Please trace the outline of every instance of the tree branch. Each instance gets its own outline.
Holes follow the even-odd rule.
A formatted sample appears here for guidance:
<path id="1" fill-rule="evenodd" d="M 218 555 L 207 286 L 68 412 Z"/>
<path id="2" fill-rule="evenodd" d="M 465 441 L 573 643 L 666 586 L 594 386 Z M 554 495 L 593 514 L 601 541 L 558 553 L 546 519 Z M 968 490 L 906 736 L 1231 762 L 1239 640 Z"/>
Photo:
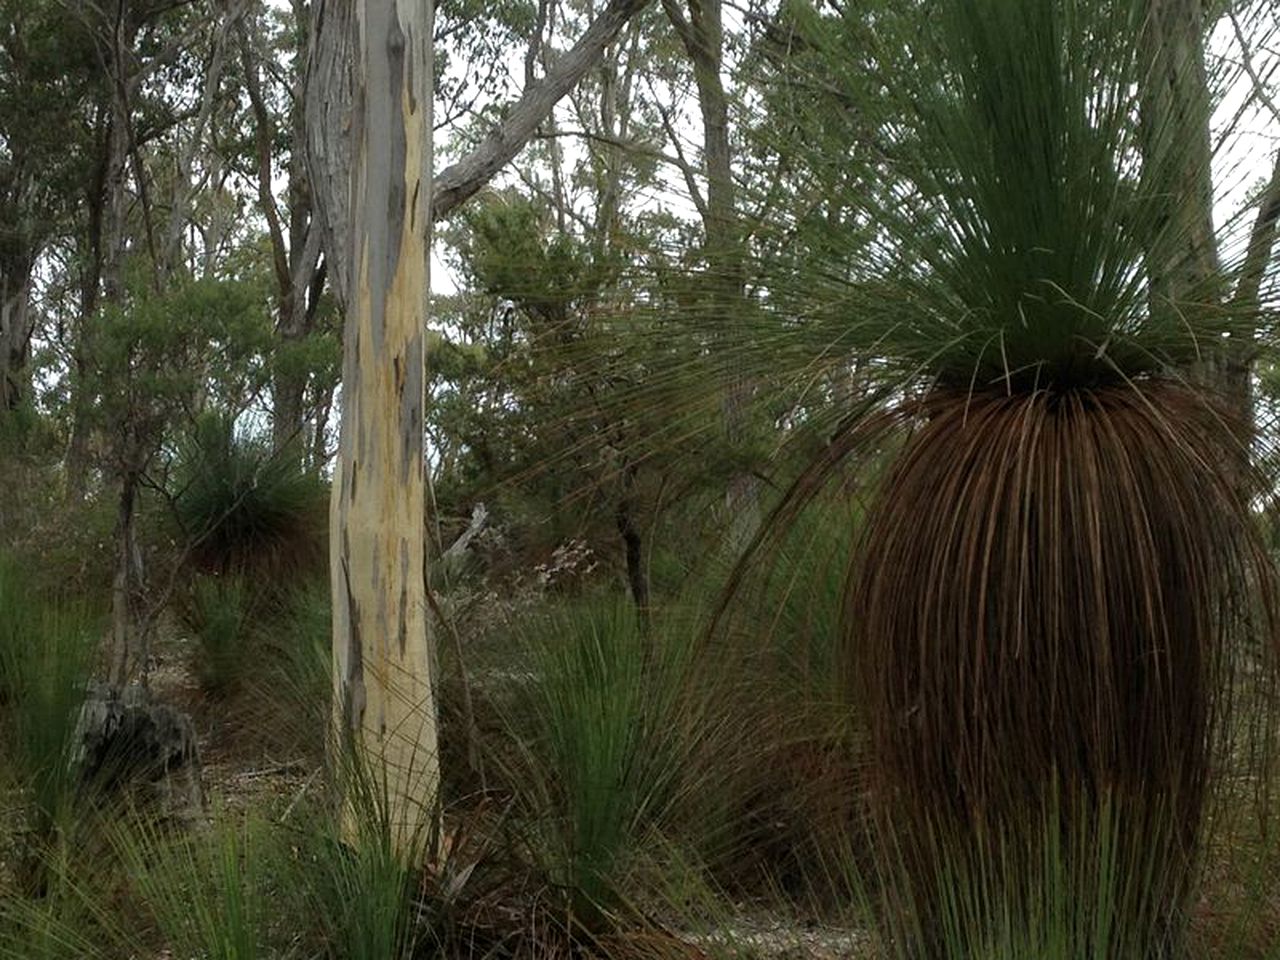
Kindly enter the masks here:
<path id="1" fill-rule="evenodd" d="M 698 172 L 685 155 L 679 135 L 675 128 L 669 113 L 662 105 L 653 88 L 652 80 L 649 80 L 650 93 L 654 95 L 654 103 L 661 117 L 664 130 L 675 151 L 676 164 L 684 179 L 692 201 L 705 223 L 709 215 L 709 208 L 697 181 Z"/>
<path id="2" fill-rule="evenodd" d="M 1254 222 L 1232 300 L 1234 305 L 1249 309 L 1258 305 L 1262 282 L 1271 259 L 1275 241 L 1277 224 L 1280 220 L 1280 152 L 1278 150 L 1271 178 L 1260 199 L 1258 214 Z"/>
<path id="3" fill-rule="evenodd" d="M 558 60 L 553 70 L 524 92 L 518 102 L 509 108 L 504 119 L 474 151 L 436 176 L 434 187 L 433 220 L 441 219 L 483 187 L 501 168 L 518 154 L 561 98 L 578 83 L 631 18 L 646 6 L 650 0 L 612 0 L 604 12 L 590 25 L 571 50 Z"/>
<path id="4" fill-rule="evenodd" d="M 1236 40 L 1241 49 L 1243 66 L 1252 84 L 1256 98 L 1262 103 L 1276 121 L 1280 123 L 1280 109 L 1255 68 L 1249 46 L 1235 12 L 1228 6 L 1227 14 L 1230 20 Z"/>
<path id="5" fill-rule="evenodd" d="M 288 263 L 287 251 L 278 209 L 271 187 L 272 175 L 272 163 L 271 146 L 275 131 L 259 81 L 258 66 L 253 57 L 246 28 L 241 23 L 237 31 L 243 68 L 245 72 L 246 86 L 254 119 L 258 199 L 267 223 L 271 243 L 273 267 L 278 287 L 283 297 L 288 297 L 293 288 L 293 280 Z"/>

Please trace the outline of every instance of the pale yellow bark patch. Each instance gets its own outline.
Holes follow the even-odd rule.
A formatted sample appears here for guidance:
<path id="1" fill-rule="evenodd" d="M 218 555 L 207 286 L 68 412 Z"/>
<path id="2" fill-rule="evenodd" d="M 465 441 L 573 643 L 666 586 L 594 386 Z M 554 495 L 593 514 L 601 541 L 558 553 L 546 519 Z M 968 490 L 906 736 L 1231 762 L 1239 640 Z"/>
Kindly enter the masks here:
<path id="1" fill-rule="evenodd" d="M 334 597 L 334 705 L 338 743 L 354 740 L 376 796 L 384 800 L 395 843 L 402 853 L 422 852 L 435 812 L 439 781 L 436 711 L 431 679 L 432 659 L 424 587 L 425 488 L 422 424 L 425 376 L 423 347 L 428 287 L 428 211 L 430 207 L 430 114 L 430 6 L 399 1 L 392 12 L 406 40 L 399 98 L 389 113 L 404 133 L 403 168 L 386 169 L 387 151 L 370 150 L 371 140 L 400 132 L 369 129 L 374 98 L 390 96 L 390 90 L 369 82 L 364 91 L 364 126 L 353 164 L 357 260 L 345 338 L 342 434 L 331 503 L 331 575 Z M 393 64 L 375 31 L 364 39 L 364 56 Z M 362 0 L 356 16 L 364 33 L 370 33 L 366 7 L 393 0 Z M 397 236 L 387 207 L 398 199 L 403 205 Z M 377 269 L 389 262 L 388 250 L 398 251 L 392 272 Z M 348 827 L 355 827 L 349 802 Z"/>

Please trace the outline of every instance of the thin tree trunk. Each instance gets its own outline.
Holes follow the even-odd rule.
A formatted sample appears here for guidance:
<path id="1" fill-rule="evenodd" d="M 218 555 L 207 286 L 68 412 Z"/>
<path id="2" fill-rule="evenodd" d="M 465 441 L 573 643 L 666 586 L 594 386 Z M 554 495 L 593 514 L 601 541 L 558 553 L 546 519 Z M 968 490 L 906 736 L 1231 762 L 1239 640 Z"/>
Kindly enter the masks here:
<path id="1" fill-rule="evenodd" d="M 136 536 L 135 518 L 139 476 L 131 467 L 126 467 L 121 478 L 115 533 L 116 558 L 112 589 L 112 641 L 108 682 L 115 687 L 123 687 L 140 673 L 145 674 L 146 647 L 137 617 L 139 584 L 141 574 Z"/>
<path id="2" fill-rule="evenodd" d="M 30 393 L 30 373 L 28 366 L 34 316 L 30 310 L 31 270 L 32 260 L 24 256 L 20 260 L 0 265 L 0 412 L 15 409 Z"/>
<path id="3" fill-rule="evenodd" d="M 352 223 L 350 301 L 344 339 L 343 414 L 331 505 L 331 573 L 334 605 L 333 636 L 336 725 L 341 739 L 359 744 L 386 794 L 386 813 L 397 849 L 408 854 L 434 815 L 439 784 L 436 721 L 425 597 L 424 340 L 428 286 L 431 180 L 431 4 L 407 0 L 356 0 L 353 22 L 358 63 L 354 85 L 351 172 Z"/>
<path id="4" fill-rule="evenodd" d="M 272 443 L 277 454 L 290 449 L 300 461 L 306 444 L 302 442 L 304 397 L 308 376 L 291 357 L 294 348 L 310 335 L 314 310 L 310 309 L 309 296 L 319 296 L 319 290 L 312 290 L 320 259 L 320 233 L 313 225 L 310 187 L 306 159 L 305 101 L 306 71 L 304 66 L 293 90 L 289 117 L 293 148 L 288 165 L 287 222 L 282 222 L 273 191 L 273 147 L 276 131 L 261 85 L 256 47 L 262 45 L 256 34 L 251 38 L 248 25 L 240 33 L 241 58 L 246 75 L 246 89 L 254 117 L 258 200 L 267 224 L 275 282 L 277 358 L 284 361 L 277 363 L 272 378 Z M 307 21 L 306 4 L 294 2 L 294 12 L 300 25 Z M 306 49 L 303 35 L 299 55 Z"/>
<path id="5" fill-rule="evenodd" d="M 722 0 L 690 0 L 687 19 L 676 0 L 662 0 L 663 8 L 681 40 L 692 65 L 703 124 L 706 197 L 702 207 L 711 319 L 722 332 L 722 349 L 730 358 L 739 347 L 734 341 L 734 324 L 746 308 L 744 265 L 745 254 L 741 220 L 738 215 L 730 139 L 729 103 L 722 76 L 724 50 Z M 730 544 L 735 551 L 744 548 L 760 526 L 759 481 L 752 472 L 739 468 L 728 481 L 725 498 L 730 524 Z M 752 391 L 751 381 L 732 362 L 728 363 L 722 410 L 726 438 L 732 451 L 746 443 L 748 407 Z"/>
<path id="6" fill-rule="evenodd" d="M 65 465 L 69 495 L 74 500 L 83 499 L 89 467 L 90 418 L 94 398 L 86 394 L 83 386 L 92 353 L 95 315 L 101 302 L 118 303 L 125 292 L 123 272 L 126 249 L 126 220 L 128 204 L 127 169 L 129 150 L 129 122 L 125 98 L 127 85 L 122 75 L 133 37 L 125 28 L 130 19 L 127 0 L 122 0 L 117 23 L 110 36 L 102 44 L 108 48 L 102 58 L 110 78 L 106 109 L 107 132 L 103 144 L 101 190 L 97 221 L 98 235 L 92 238 L 95 249 L 94 289 L 85 297 L 74 349 L 74 363 L 79 374 L 72 399 L 72 420 Z"/>
<path id="7" fill-rule="evenodd" d="M 648 576 L 644 565 L 641 535 L 635 520 L 634 490 L 635 464 L 628 463 L 623 469 L 621 478 L 622 492 L 615 507 L 615 523 L 623 542 L 628 584 L 633 602 L 642 621 L 648 621 L 650 602 Z"/>
<path id="8" fill-rule="evenodd" d="M 1142 119 L 1148 164 L 1176 175 L 1178 190 L 1169 192 L 1167 242 L 1153 252 L 1152 283 L 1157 309 L 1185 306 L 1190 297 L 1205 295 L 1205 284 L 1217 274 L 1219 265 L 1213 220 L 1212 151 L 1210 131 L 1211 102 L 1204 59 L 1204 17 L 1202 0 L 1150 0 L 1143 38 L 1147 73 L 1143 92 Z"/>

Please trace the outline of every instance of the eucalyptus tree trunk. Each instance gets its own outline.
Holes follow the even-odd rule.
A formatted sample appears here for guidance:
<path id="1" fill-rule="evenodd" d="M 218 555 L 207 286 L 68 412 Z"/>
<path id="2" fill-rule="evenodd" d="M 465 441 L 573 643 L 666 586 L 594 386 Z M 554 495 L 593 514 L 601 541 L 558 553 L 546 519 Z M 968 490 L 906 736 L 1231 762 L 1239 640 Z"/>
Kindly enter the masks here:
<path id="1" fill-rule="evenodd" d="M 475 150 L 431 180 L 432 3 L 409 0 L 315 0 L 309 46 L 306 120 L 309 175 L 332 289 L 345 312 L 341 429 L 330 516 L 336 728 L 339 740 L 359 742 L 386 788 L 397 845 L 404 851 L 431 816 L 439 781 L 430 650 L 425 612 L 424 328 L 427 317 L 430 224 L 473 195 L 522 148 L 557 102 L 590 69 L 620 30 L 650 0 L 613 0 L 551 72 L 528 89 Z"/>
<path id="2" fill-rule="evenodd" d="M 356 745 L 372 770 L 397 847 L 407 853 L 432 818 L 439 783 L 436 722 L 425 598 L 424 333 L 427 307 L 431 195 L 432 97 L 431 3 L 418 0 L 356 0 L 352 21 L 356 62 L 352 88 L 350 294 L 344 340 L 343 403 L 339 449 L 331 502 L 331 573 L 334 608 L 333 641 L 336 722 L 340 738 Z"/>
<path id="3" fill-rule="evenodd" d="M 331 287 L 340 303 L 351 302 L 346 284 L 352 273 L 348 241 L 351 215 L 347 171 L 354 147 L 354 131 L 346 130 L 353 102 L 352 51 L 353 0 L 315 0 L 309 48 L 306 106 L 307 145 L 315 207 L 323 234 L 322 242 Z M 650 0 L 610 0 L 570 49 L 555 59 L 554 66 L 501 112 L 503 118 L 472 151 L 439 173 L 432 187 L 431 220 L 441 220 L 481 189 L 521 151 L 559 102 L 598 61 L 628 22 L 649 4 Z"/>

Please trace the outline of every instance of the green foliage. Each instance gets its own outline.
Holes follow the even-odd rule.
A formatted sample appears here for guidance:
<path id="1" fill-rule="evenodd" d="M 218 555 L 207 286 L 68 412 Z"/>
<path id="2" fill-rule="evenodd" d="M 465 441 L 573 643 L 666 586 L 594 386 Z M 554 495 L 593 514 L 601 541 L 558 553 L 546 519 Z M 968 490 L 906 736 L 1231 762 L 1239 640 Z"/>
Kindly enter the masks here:
<path id="1" fill-rule="evenodd" d="M 86 796 L 77 761 L 77 727 L 93 663 L 93 636 L 88 615 L 72 601 L 54 608 L 31 591 L 26 579 L 9 558 L 0 555 L 0 711 L 5 719 L 2 743 L 8 771 L 23 791 L 29 792 L 31 816 L 30 829 L 38 847 L 53 840 L 56 831 L 68 829 L 73 823 L 78 803 Z"/>
<path id="2" fill-rule="evenodd" d="M 1206 174 L 1175 139 L 1199 118 L 1197 103 L 1162 112 L 1150 105 L 1160 96 L 1144 51 L 1148 4 L 1073 0 L 1026 4 L 999 0 L 948 0 L 925 8 L 913 3 L 863 3 L 835 12 L 798 0 L 780 9 L 778 28 L 762 33 L 750 60 L 771 82 L 755 141 L 764 174 L 786 172 L 777 218 L 762 231 L 760 265 L 769 299 L 758 320 L 732 321 L 747 333 L 723 362 L 775 382 L 803 378 L 810 404 L 823 399 L 821 371 L 853 362 L 862 389 L 884 386 L 888 394 L 941 381 L 955 390 L 1087 386 L 1182 370 L 1216 351 L 1224 334 L 1250 335 L 1257 319 L 1225 304 L 1221 293 L 1240 251 L 1224 248 L 1222 267 L 1172 285 L 1166 260 L 1188 270 L 1195 246 L 1214 240 L 1191 235 L 1197 199 L 1187 180 Z M 834 416 L 856 414 L 846 403 Z"/>
<path id="3" fill-rule="evenodd" d="M 392 850 L 386 838 L 364 838 L 355 845 L 348 845 L 331 835 L 317 839 L 309 869 L 312 876 L 310 889 L 315 899 L 314 908 L 323 930 L 324 956 L 337 960 L 410 960 L 420 936 L 417 930 L 416 875 Z"/>
<path id="4" fill-rule="evenodd" d="M 270 334 L 263 293 L 255 283 L 207 278 L 184 281 L 156 293 L 144 276 L 131 277 L 129 299 L 105 306 L 93 329 L 92 364 L 82 387 L 99 398 L 97 412 L 104 425 L 129 423 L 131 435 L 158 443 L 167 425 L 196 406 L 196 397 L 208 390 L 235 408 L 235 399 L 246 396 L 260 384 L 263 375 L 259 358 Z"/>
<path id="5" fill-rule="evenodd" d="M 0 466 L 6 479 L 0 492 L 0 550 L 21 570 L 30 589 L 37 594 L 73 597 L 96 607 L 105 600 L 111 581 L 111 536 L 116 506 L 104 498 L 68 504 L 61 462 L 64 450 L 51 421 L 28 408 L 12 420 L 0 413 Z"/>
<path id="6" fill-rule="evenodd" d="M 649 833 L 673 826 L 669 818 L 685 789 L 697 789 L 697 746 L 709 732 L 697 728 L 695 710 L 686 697 L 690 649 L 676 638 L 646 632 L 627 602 L 607 601 L 555 612 L 522 631 L 529 672 L 510 715 L 510 734 L 523 742 L 514 777 L 537 835 L 535 843 L 551 882 L 568 893 L 573 914 L 582 922 L 598 921 L 602 911 L 618 908 L 626 874 L 643 852 Z"/>
<path id="7" fill-rule="evenodd" d="M 331 598 L 327 581 L 318 579 L 292 588 L 284 599 L 281 612 L 261 633 L 259 657 L 255 664 L 254 696 L 264 712 L 258 724 L 268 736 L 291 748 L 301 748 L 318 759 L 324 757 L 327 729 L 332 720 Z"/>
<path id="8" fill-rule="evenodd" d="M 1173 133 L 1195 127 L 1199 103 L 1153 109 L 1163 79 L 1147 61 L 1149 4 L 1135 2 L 948 0 L 934 4 L 861 4 L 830 15 L 802 2 L 783 7 L 790 40 L 813 67 L 789 103 L 812 131 L 834 122 L 799 158 L 836 194 L 817 209 L 853 231 L 804 229 L 808 262 L 783 255 L 771 267 L 761 335 L 740 350 L 750 369 L 786 368 L 805 380 L 811 410 L 840 424 L 793 483 L 756 546 L 766 563 L 776 560 L 786 527 L 848 463 L 909 437 L 878 486 L 847 574 L 841 623 L 857 706 L 867 718 L 867 795 L 883 847 L 903 863 L 891 912 L 925 931 L 906 948 L 933 957 L 948 926 L 975 955 L 1108 955 L 1113 948 L 1160 956 L 1189 905 L 1209 794 L 1223 781 L 1241 645 L 1255 625 L 1240 598 L 1254 583 L 1268 597 L 1273 576 L 1240 491 L 1248 481 L 1225 415 L 1204 393 L 1183 385 L 1188 367 L 1220 351 L 1224 334 L 1251 334 L 1259 319 L 1223 305 L 1224 273 L 1187 268 L 1203 238 L 1195 237 L 1194 152 Z M 1122 890 L 1146 886 L 1144 898 L 1095 887 L 1103 902 L 1077 896 L 1075 923 L 1115 922 L 1115 936 L 1101 944 L 1021 938 L 1039 905 L 1001 899 L 1009 889 L 1038 890 L 1038 857 L 1027 831 L 1048 816 L 1050 796 L 1089 796 L 1061 813 L 1068 870 L 1084 869 L 1078 844 L 1104 835 L 1102 797 L 1115 790 L 1114 866 Z M 854 358 L 857 391 L 820 376 L 825 356 Z M 1002 930 L 993 903 L 1012 914 L 1012 930 Z M 947 902 L 956 889 L 979 906 Z"/>
<path id="9" fill-rule="evenodd" d="M 155 824 L 137 817 L 114 831 L 113 844 L 139 897 L 153 917 L 169 947 L 182 956 L 202 957 L 211 960 L 252 960 L 285 956 L 269 948 L 269 927 L 275 915 L 267 879 L 275 856 L 262 825 L 230 818 L 217 819 L 211 831 L 172 834 Z"/>
<path id="10" fill-rule="evenodd" d="M 1139 960 L 1185 956 L 1184 929 L 1160 914 L 1160 903 L 1168 898 L 1167 885 L 1180 885 L 1185 878 L 1162 873 L 1156 849 L 1126 843 L 1124 817 L 1108 797 L 1077 800 L 1092 808 L 1090 816 L 1081 816 L 1070 801 L 1054 801 L 1015 843 L 1008 834 L 992 833 L 975 846 L 971 837 L 954 833 L 940 821 L 931 842 L 947 853 L 931 875 L 922 875 L 904 851 L 893 849 L 873 867 L 841 853 L 834 859 L 864 921 L 872 925 L 880 956 L 903 960 L 925 956 L 942 960 L 1021 960 L 1030 956 L 1047 960 Z M 912 897 L 937 901 L 937 912 L 914 913 L 898 900 L 908 888 Z"/>
<path id="11" fill-rule="evenodd" d="M 324 817 L 313 823 L 298 868 L 298 884 L 305 891 L 320 929 L 323 956 L 336 960 L 411 960 L 436 940 L 437 905 L 427 893 L 423 873 L 438 847 L 438 826 L 429 819 L 407 836 L 398 836 L 404 827 L 391 821 L 385 773 L 365 755 L 359 745 L 349 741 L 334 747 L 333 774 L 342 787 L 343 809 L 338 817 Z M 434 799 L 426 799 L 427 806 L 434 807 Z"/>
<path id="12" fill-rule="evenodd" d="M 114 960 L 127 948 L 127 939 L 105 916 L 100 903 L 89 895 L 84 870 L 74 879 L 70 876 L 72 864 L 63 857 L 60 862 L 43 864 L 50 883 L 39 897 L 0 895 L 0 960 Z"/>
<path id="13" fill-rule="evenodd" d="M 91 34 L 81 23 L 70 24 L 56 4 L 35 0 L 5 0 L 0 6 L 0 20 L 9 25 L 11 41 L 0 52 L 0 142 L 5 145 L 0 157 L 0 220 L 9 225 L 0 237 L 0 260 L 8 271 L 35 258 L 37 251 L 74 211 L 81 186 L 89 172 L 90 136 L 81 118 L 86 102 L 101 91 L 102 77 Z"/>
<path id="14" fill-rule="evenodd" d="M 266 580 L 261 587 L 281 586 L 280 581 L 316 571 L 324 564 L 325 488 L 317 476 L 302 471 L 292 458 L 273 451 L 266 441 L 236 434 L 233 419 L 212 413 L 200 419 L 183 446 L 175 472 L 175 512 L 185 537 L 193 544 L 191 559 L 197 569 L 215 573 L 244 572 Z"/>
<path id="15" fill-rule="evenodd" d="M 199 648 L 196 671 L 202 689 L 214 696 L 225 696 L 238 688 L 246 677 L 259 669 L 256 659 L 261 642 L 255 630 L 252 589 L 243 577 L 236 575 L 222 576 L 202 576 L 195 579 L 186 618 Z"/>
<path id="16" fill-rule="evenodd" d="M 720 493 L 722 481 L 737 469 L 720 430 L 720 397 L 708 397 L 705 384 L 688 400 L 689 344 L 668 334 L 667 318 L 653 309 L 656 283 L 637 268 L 652 239 L 626 222 L 609 238 L 563 227 L 545 202 L 510 190 L 484 193 L 449 233 L 474 295 L 437 302 L 437 313 L 451 338 L 435 347 L 429 429 L 439 437 L 435 489 L 441 507 L 465 514 L 478 498 L 491 505 L 497 522 L 510 522 L 521 538 L 511 547 L 532 565 L 541 562 L 567 539 L 583 539 L 602 560 L 601 573 L 625 569 L 620 528 L 644 542 L 675 495 L 687 502 L 710 489 Z M 666 375 L 679 363 L 682 376 Z"/>

